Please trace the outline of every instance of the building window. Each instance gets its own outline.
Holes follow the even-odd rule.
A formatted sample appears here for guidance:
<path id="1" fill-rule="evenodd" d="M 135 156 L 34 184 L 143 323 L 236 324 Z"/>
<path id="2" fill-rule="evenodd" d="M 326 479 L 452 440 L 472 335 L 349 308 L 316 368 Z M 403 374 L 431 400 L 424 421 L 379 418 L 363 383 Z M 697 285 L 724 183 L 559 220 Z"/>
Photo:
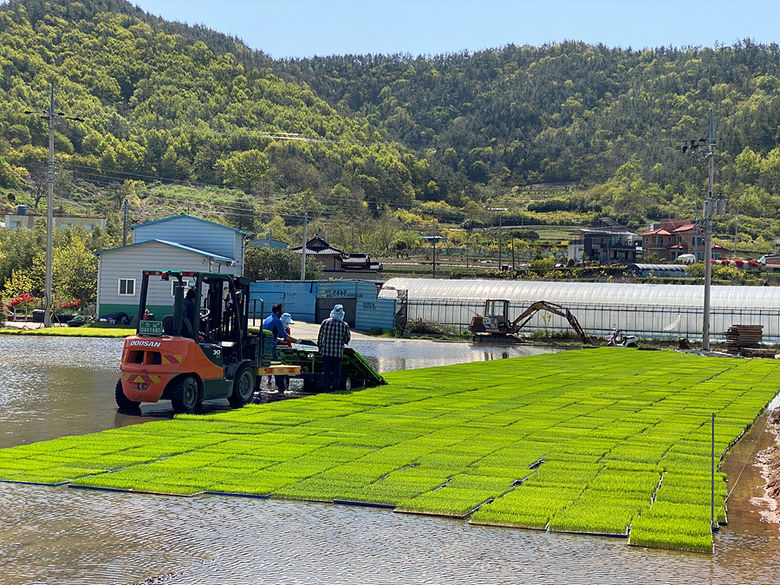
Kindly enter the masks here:
<path id="1" fill-rule="evenodd" d="M 88 224 L 90 223 L 86 224 L 85 223 L 85 227 L 86 231 L 93 231 L 94 229 L 94 224 Z"/>
<path id="2" fill-rule="evenodd" d="M 134 296 L 135 292 L 135 279 L 128 279 L 120 278 L 119 281 L 118 294 L 121 296 Z"/>
<path id="3" fill-rule="evenodd" d="M 176 280 L 171 281 L 171 297 L 175 297 L 176 290 L 180 285 L 177 279 Z M 194 281 L 188 281 L 184 280 L 181 284 L 185 289 L 185 294 L 187 289 L 196 287 Z"/>

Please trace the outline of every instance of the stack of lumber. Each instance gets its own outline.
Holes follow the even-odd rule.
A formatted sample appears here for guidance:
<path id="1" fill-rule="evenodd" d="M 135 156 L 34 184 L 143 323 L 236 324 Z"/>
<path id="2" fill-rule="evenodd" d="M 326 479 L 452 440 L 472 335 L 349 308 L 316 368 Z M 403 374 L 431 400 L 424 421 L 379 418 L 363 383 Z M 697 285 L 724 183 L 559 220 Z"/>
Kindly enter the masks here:
<path id="1" fill-rule="evenodd" d="M 743 348 L 741 351 L 741 355 L 745 357 L 752 358 L 761 358 L 776 359 L 776 353 L 775 349 L 769 348 Z"/>
<path id="2" fill-rule="evenodd" d="M 727 351 L 731 353 L 739 353 L 746 348 L 759 348 L 762 340 L 762 325 L 746 325 L 734 324 L 725 332 Z"/>

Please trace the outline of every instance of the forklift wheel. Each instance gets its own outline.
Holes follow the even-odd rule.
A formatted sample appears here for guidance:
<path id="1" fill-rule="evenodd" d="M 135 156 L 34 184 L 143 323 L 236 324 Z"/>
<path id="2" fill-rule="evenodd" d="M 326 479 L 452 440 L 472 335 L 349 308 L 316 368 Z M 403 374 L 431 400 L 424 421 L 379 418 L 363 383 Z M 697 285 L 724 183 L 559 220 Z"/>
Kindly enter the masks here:
<path id="1" fill-rule="evenodd" d="M 171 392 L 171 401 L 174 412 L 179 413 L 193 414 L 197 410 L 200 405 L 200 396 L 198 382 L 193 376 L 183 376 L 174 382 Z"/>
<path id="2" fill-rule="evenodd" d="M 138 411 L 140 406 L 140 402 L 133 401 L 128 398 L 123 392 L 122 387 L 121 380 L 118 380 L 115 389 L 115 399 L 119 410 L 126 411 Z"/>
<path id="3" fill-rule="evenodd" d="M 254 371 L 249 366 L 245 365 L 238 370 L 234 379 L 232 394 L 228 398 L 230 405 L 234 407 L 240 407 L 252 401 L 254 394 L 256 381 Z"/>

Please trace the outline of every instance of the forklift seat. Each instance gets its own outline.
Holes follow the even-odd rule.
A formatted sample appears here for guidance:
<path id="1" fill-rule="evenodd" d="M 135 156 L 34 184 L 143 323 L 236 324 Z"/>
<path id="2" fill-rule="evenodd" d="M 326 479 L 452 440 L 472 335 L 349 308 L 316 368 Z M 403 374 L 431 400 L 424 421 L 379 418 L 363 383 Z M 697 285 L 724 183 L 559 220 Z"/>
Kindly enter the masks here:
<path id="1" fill-rule="evenodd" d="M 166 335 L 175 335 L 176 333 L 174 329 L 174 316 L 170 314 L 163 317 L 162 323 L 163 333 Z M 182 320 L 182 328 L 181 335 L 187 337 L 192 337 L 192 326 L 187 318 L 183 317 Z"/>

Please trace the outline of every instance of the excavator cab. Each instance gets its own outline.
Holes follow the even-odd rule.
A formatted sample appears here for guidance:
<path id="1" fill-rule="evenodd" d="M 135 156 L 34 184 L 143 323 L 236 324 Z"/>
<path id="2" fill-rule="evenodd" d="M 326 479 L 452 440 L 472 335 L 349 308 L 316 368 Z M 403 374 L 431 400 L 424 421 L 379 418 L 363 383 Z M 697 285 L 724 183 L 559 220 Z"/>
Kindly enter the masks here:
<path id="1" fill-rule="evenodd" d="M 482 322 L 479 331 L 490 334 L 505 335 L 509 332 L 509 321 L 508 317 L 509 307 L 509 300 L 499 300 L 491 299 L 486 301 L 485 310 L 484 315 L 475 317 L 472 321 L 472 329 L 479 326 L 474 321 Z"/>

